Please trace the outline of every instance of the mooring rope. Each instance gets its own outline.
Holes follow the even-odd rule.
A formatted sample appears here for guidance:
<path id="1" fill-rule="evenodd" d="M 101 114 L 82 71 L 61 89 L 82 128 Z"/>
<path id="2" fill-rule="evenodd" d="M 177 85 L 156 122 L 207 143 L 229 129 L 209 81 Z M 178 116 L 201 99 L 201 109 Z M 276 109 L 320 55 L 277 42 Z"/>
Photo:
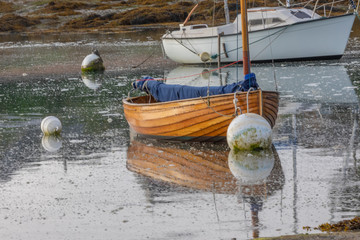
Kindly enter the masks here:
<path id="1" fill-rule="evenodd" d="M 217 111 L 206 102 L 208 101 L 204 101 L 206 100 L 201 96 L 200 97 L 207 106 L 209 108 L 215 113 L 223 117 L 234 117 L 237 115 L 235 114 L 230 115 L 224 114 L 223 114 Z"/>

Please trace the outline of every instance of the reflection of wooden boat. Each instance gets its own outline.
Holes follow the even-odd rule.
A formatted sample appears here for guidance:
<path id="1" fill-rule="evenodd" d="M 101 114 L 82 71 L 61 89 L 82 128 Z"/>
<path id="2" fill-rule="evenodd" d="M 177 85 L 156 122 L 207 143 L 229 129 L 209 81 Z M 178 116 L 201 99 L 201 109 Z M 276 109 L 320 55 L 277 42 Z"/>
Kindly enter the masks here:
<path id="1" fill-rule="evenodd" d="M 148 96 L 144 96 L 126 99 L 123 100 L 124 110 L 125 116 L 131 128 L 139 134 L 162 139 L 178 140 L 187 141 L 185 140 L 198 141 L 217 141 L 225 139 L 227 128 L 233 118 L 235 117 L 234 94 L 226 94 L 222 95 L 217 95 L 204 98 L 188 99 L 176 101 L 164 102 L 156 102 Z M 262 113 L 264 118 L 270 123 L 271 127 L 275 125 L 278 109 L 278 92 L 256 90 L 249 93 L 249 112 L 260 114 Z M 245 114 L 247 107 L 246 92 L 241 92 L 236 94 L 237 105 Z"/>
<path id="2" fill-rule="evenodd" d="M 263 8 L 254 8 L 248 10 L 249 34 L 249 39 L 251 58 L 254 61 L 321 59 L 330 59 L 339 58 L 343 55 L 350 33 L 355 18 L 355 14 L 347 14 L 339 16 L 330 17 L 326 16 L 322 17 L 311 10 L 305 8 L 265 7 Z M 180 29 L 175 31 L 169 32 L 162 36 L 162 43 L 165 54 L 172 60 L 181 63 L 201 63 L 201 54 L 205 52 L 214 57 L 210 61 L 217 62 L 220 54 L 221 62 L 232 62 L 237 61 L 242 58 L 241 53 L 237 54 L 236 49 L 241 48 L 241 29 L 238 25 L 240 24 L 240 13 L 234 22 L 219 26 L 209 27 L 205 24 L 201 24 L 185 26 L 180 23 Z"/>
<path id="3" fill-rule="evenodd" d="M 228 157 L 228 148 L 226 144 L 221 144 L 217 146 L 210 145 L 213 149 L 208 146 L 197 145 L 173 144 L 158 143 L 154 141 L 148 144 L 139 140 L 134 140 L 128 148 L 127 157 L 127 168 L 132 171 L 157 180 L 195 189 L 209 191 L 214 191 L 220 193 L 236 193 L 236 180 L 231 173 L 228 167 L 227 161 Z"/>
<path id="4" fill-rule="evenodd" d="M 253 169 L 243 166 L 241 170 L 233 170 L 240 166 L 235 164 L 229 169 L 229 162 L 234 155 L 229 154 L 229 149 L 225 143 L 215 144 L 185 143 L 168 143 L 146 140 L 148 139 L 135 138 L 131 142 L 127 152 L 127 168 L 132 171 L 159 181 L 199 190 L 216 192 L 217 193 L 239 194 L 243 196 L 268 196 L 283 186 L 284 182 L 284 176 L 279 157 L 274 146 L 269 153 L 269 159 L 272 163 L 268 173 L 262 177 L 255 177 L 257 181 L 242 181 L 240 174 L 248 175 L 245 179 L 250 180 L 255 179 L 249 175 L 255 173 Z M 240 157 L 246 157 L 246 154 Z"/>
<path id="5" fill-rule="evenodd" d="M 165 183 L 171 184 L 171 189 L 175 191 L 178 186 L 209 192 L 216 194 L 226 194 L 237 195 L 240 201 L 248 202 L 251 207 L 251 218 L 253 226 L 253 236 L 259 236 L 259 220 L 258 213 L 261 209 L 262 203 L 268 197 L 272 195 L 283 187 L 284 183 L 284 175 L 279 157 L 274 146 L 269 152 L 268 159 L 259 160 L 266 163 L 270 162 L 270 167 L 266 166 L 265 169 L 266 174 L 262 177 L 259 175 L 254 178 L 251 175 L 256 171 L 259 173 L 264 171 L 262 169 L 256 170 L 251 162 L 248 166 L 248 162 L 254 159 L 246 159 L 248 154 L 243 154 L 239 157 L 229 154 L 229 150 L 226 144 L 176 143 L 168 143 L 145 139 L 135 138 L 131 142 L 127 152 L 127 168 L 132 171 L 148 178 L 142 178 L 152 186 L 160 186 L 162 190 Z M 147 184 L 145 189 L 149 189 L 147 195 L 157 194 L 159 190 L 154 192 L 154 188 L 149 188 Z M 229 161 L 237 161 L 240 160 L 245 164 L 234 164 L 230 170 L 229 165 Z M 235 170 L 240 166 L 241 170 Z M 183 189 L 180 190 L 184 193 Z"/>
<path id="6" fill-rule="evenodd" d="M 268 121 L 271 127 L 275 125 L 278 109 L 278 92 L 255 90 L 247 92 L 239 92 L 217 95 L 208 95 L 205 97 L 198 97 L 172 101 L 164 102 L 158 102 L 154 101 L 153 97 L 145 96 L 124 99 L 123 102 L 125 116 L 131 128 L 138 133 L 142 135 L 164 139 L 188 141 L 216 141 L 225 139 L 228 126 L 237 113 L 238 109 L 243 113 L 249 112 L 261 115 Z M 241 8 L 243 19 L 243 40 L 244 76 L 251 76 L 246 23 L 246 5 L 242 0 Z"/>

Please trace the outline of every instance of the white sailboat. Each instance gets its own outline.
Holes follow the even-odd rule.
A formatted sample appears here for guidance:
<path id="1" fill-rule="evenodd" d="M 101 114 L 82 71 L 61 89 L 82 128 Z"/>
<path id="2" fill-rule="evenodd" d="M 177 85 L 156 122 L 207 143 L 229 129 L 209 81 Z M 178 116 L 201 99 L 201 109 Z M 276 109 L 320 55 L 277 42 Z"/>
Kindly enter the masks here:
<path id="1" fill-rule="evenodd" d="M 328 17 L 320 16 L 312 10 L 305 8 L 275 7 L 248 8 L 248 28 L 249 36 L 250 58 L 252 62 L 280 61 L 318 59 L 338 59 L 343 55 L 351 30 L 356 14 L 350 13 L 339 16 Z M 243 58 L 241 50 L 242 49 L 241 36 L 241 15 L 239 14 L 233 22 L 218 26 L 210 27 L 206 24 L 186 25 L 188 18 L 183 24 L 179 24 L 181 29 L 169 32 L 162 36 L 162 43 L 164 52 L 167 57 L 176 62 L 187 64 L 193 64 L 205 62 L 232 62 L 239 61 Z"/>

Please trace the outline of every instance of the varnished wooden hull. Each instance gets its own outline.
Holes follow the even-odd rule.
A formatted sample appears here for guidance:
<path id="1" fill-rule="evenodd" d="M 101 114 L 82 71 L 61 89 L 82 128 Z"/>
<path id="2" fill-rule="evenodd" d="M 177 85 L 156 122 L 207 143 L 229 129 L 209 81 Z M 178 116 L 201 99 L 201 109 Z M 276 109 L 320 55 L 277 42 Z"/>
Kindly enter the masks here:
<path id="1" fill-rule="evenodd" d="M 205 147 L 194 146 L 186 148 L 182 148 L 174 144 L 158 144 L 155 142 L 148 144 L 145 142 L 136 140 L 131 142 L 127 152 L 127 168 L 131 171 L 138 173 L 156 180 L 194 189 L 206 191 L 212 191 L 218 193 L 230 193 L 234 194 L 237 190 L 237 181 L 230 171 L 227 163 L 228 155 L 228 149 L 226 144 L 222 144 L 221 149 L 212 149 Z"/>
<path id="2" fill-rule="evenodd" d="M 253 183 L 243 183 L 236 178 L 231 171 L 228 164 L 229 154 L 229 149 L 226 143 L 219 143 L 215 144 L 207 143 L 165 143 L 159 141 L 135 138 L 131 142 L 127 152 L 127 168 L 131 171 L 161 182 L 164 182 L 194 189 L 219 193 L 233 194 L 237 193 L 246 196 L 266 196 L 270 195 L 275 191 L 282 188 L 284 181 L 284 176 L 281 165 L 281 162 L 274 146 L 272 146 L 270 158 L 274 158 L 274 165 L 266 179 Z M 251 173 L 255 170 L 249 167 L 248 171 Z M 243 168 L 241 173 L 247 170 Z M 246 154 L 241 155 L 246 157 Z"/>
<path id="3" fill-rule="evenodd" d="M 148 96 L 144 96 L 124 99 L 123 104 L 125 116 L 131 128 L 138 134 L 148 137 L 171 140 L 190 141 L 220 141 L 225 140 L 227 129 L 231 121 L 235 117 L 234 94 L 224 94 L 222 95 L 216 95 L 208 97 L 165 102 L 156 102 Z M 249 100 L 249 112 L 262 115 L 270 124 L 273 127 L 277 118 L 279 97 L 277 92 L 256 90 L 249 93 L 248 102 Z M 247 101 L 246 92 L 237 93 L 238 106 L 244 114 L 247 112 Z"/>

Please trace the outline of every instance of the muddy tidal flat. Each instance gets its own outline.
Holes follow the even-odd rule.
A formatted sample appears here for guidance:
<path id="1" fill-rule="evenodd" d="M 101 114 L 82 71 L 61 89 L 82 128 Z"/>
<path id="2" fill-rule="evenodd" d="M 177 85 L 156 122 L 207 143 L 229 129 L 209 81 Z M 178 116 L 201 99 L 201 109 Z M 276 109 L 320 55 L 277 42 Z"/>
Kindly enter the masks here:
<path id="1" fill-rule="evenodd" d="M 224 68 L 221 75 L 216 71 L 193 78 L 194 73 L 201 73 L 217 67 L 213 64 L 190 66 L 178 65 L 163 57 L 159 39 L 164 29 L 139 29 L 135 31 L 79 34 L 73 33 L 22 34 L 18 33 L 1 35 L 0 41 L 0 239 L 171 239 L 249 239 L 290 235 L 283 239 L 301 239 L 321 232 L 315 228 L 324 223 L 334 223 L 360 216 L 360 136 L 359 121 L 360 77 L 360 42 L 359 23 L 357 19 L 345 53 L 341 60 L 264 64 L 256 64 L 252 66 L 262 90 L 273 90 L 277 87 L 280 93 L 280 112 L 273 131 L 273 146 L 267 158 L 260 165 L 250 161 L 235 165 L 227 144 L 160 142 L 137 137 L 129 128 L 123 112 L 122 99 L 131 94 L 131 82 L 144 76 L 168 78 L 168 83 L 199 85 L 217 85 L 234 82 L 242 76 L 242 66 Z M 106 70 L 103 74 L 93 75 L 80 74 L 81 62 L 94 48 L 98 49 L 103 59 Z M 47 116 L 57 116 L 62 122 L 61 136 L 45 138 L 40 128 L 41 120 Z M 357 239 L 358 233 L 321 235 L 329 239 Z"/>

